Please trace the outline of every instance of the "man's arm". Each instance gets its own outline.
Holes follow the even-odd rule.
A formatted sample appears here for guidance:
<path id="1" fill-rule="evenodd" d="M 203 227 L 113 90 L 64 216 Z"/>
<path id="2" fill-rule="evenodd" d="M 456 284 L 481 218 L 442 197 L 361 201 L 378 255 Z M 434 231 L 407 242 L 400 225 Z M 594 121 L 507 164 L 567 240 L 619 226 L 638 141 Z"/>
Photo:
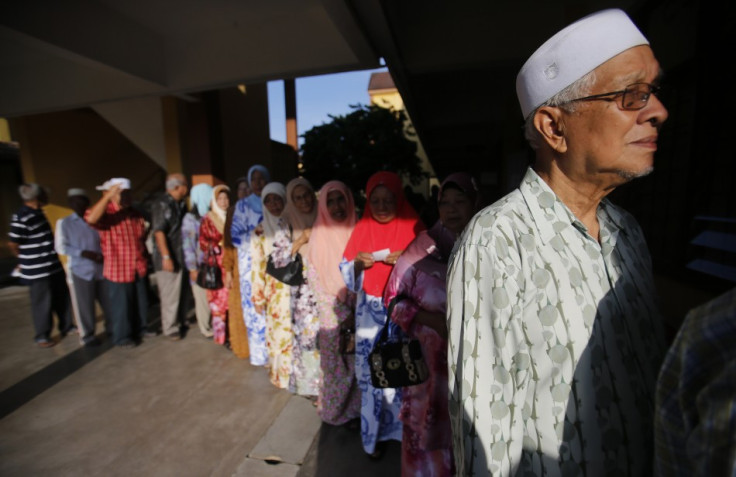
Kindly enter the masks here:
<path id="1" fill-rule="evenodd" d="M 504 272 L 505 265 L 495 254 L 495 247 L 467 243 L 460 246 L 452 261 L 448 276 L 448 364 L 449 406 L 457 475 L 514 475 L 521 459 L 524 423 L 520 413 L 527 393 L 528 371 L 514 371 L 514 357 L 528 352 L 520 350 L 519 341 L 523 334 L 513 311 L 515 304 L 510 299 L 519 290 L 516 281 Z"/>
<path id="2" fill-rule="evenodd" d="M 116 194 L 120 191 L 120 185 L 115 185 L 103 193 L 103 194 L 100 200 L 92 206 L 85 218 L 88 223 L 92 225 L 97 224 L 104 214 L 108 204 Z"/>
<path id="3" fill-rule="evenodd" d="M 17 243 L 10 241 L 8 244 L 12 254 L 16 257 L 20 256 L 19 255 L 19 246 Z"/>
<path id="4" fill-rule="evenodd" d="M 166 240 L 166 236 L 164 232 L 160 230 L 155 230 L 154 235 L 154 239 L 157 247 L 162 256 L 162 267 L 164 271 L 173 272 L 174 268 Z"/>
<path id="5" fill-rule="evenodd" d="M 68 251 L 65 245 L 64 240 L 64 234 L 63 232 L 64 228 L 63 223 L 64 219 L 57 219 L 56 226 L 54 236 L 54 247 L 57 253 L 61 255 L 70 255 L 70 251 Z"/>
<path id="6" fill-rule="evenodd" d="M 163 271 L 172 272 L 174 271 L 174 267 L 167 241 L 165 230 L 168 228 L 168 224 L 165 218 L 165 211 L 168 206 L 164 203 L 158 202 L 154 204 L 151 219 L 151 227 L 153 231 L 153 236 L 155 245 L 162 257 L 162 267 Z"/>

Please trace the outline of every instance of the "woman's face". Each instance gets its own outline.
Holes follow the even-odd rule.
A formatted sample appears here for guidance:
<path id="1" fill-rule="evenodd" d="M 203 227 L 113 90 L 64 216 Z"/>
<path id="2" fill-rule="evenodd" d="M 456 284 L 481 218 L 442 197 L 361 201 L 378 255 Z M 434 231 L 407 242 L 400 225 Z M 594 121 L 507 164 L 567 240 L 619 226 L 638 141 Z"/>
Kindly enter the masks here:
<path id="1" fill-rule="evenodd" d="M 268 194 L 264 200 L 264 204 L 266 208 L 270 214 L 279 218 L 284 208 L 284 202 L 280 195 L 274 194 Z"/>
<path id="2" fill-rule="evenodd" d="M 314 192 L 307 187 L 302 185 L 297 185 L 292 192 L 291 197 L 297 210 L 303 214 L 307 214 L 313 211 L 315 204 L 315 197 Z"/>
<path id="3" fill-rule="evenodd" d="M 335 190 L 328 193 L 326 205 L 327 205 L 328 212 L 332 220 L 339 223 L 344 222 L 347 218 L 347 201 L 344 195 L 339 191 Z"/>
<path id="4" fill-rule="evenodd" d="M 444 190 L 439 201 L 438 208 L 440 220 L 445 227 L 458 235 L 463 230 L 474 214 L 474 205 L 469 197 L 463 192 L 454 188 L 449 188 Z"/>
<path id="5" fill-rule="evenodd" d="M 230 204 L 228 192 L 223 190 L 218 193 L 216 200 L 216 202 L 219 208 L 223 210 L 227 210 L 228 209 Z"/>
<path id="6" fill-rule="evenodd" d="M 369 201 L 371 208 L 373 218 L 380 223 L 388 223 L 396 217 L 396 199 L 393 193 L 387 188 L 384 186 L 380 185 L 375 187 L 370 196 Z"/>
<path id="7" fill-rule="evenodd" d="M 254 170 L 251 175 L 250 182 L 250 186 L 251 190 L 255 195 L 260 197 L 262 190 L 266 184 L 266 180 L 263 174 L 259 170 Z"/>
<path id="8" fill-rule="evenodd" d="M 250 189 L 246 181 L 242 181 L 238 183 L 237 191 L 237 195 L 238 199 L 242 199 L 250 194 Z"/>

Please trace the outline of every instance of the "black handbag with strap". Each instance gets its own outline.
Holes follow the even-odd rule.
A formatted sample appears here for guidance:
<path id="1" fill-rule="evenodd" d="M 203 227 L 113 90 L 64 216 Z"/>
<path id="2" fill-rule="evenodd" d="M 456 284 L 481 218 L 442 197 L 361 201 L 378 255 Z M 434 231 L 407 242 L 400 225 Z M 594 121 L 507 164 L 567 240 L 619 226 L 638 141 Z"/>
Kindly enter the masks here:
<path id="1" fill-rule="evenodd" d="M 411 386 L 423 383 L 428 378 L 429 372 L 421 350 L 421 345 L 418 340 L 408 338 L 396 325 L 396 337 L 390 339 L 388 331 L 391 321 L 391 315 L 396 304 L 406 297 L 398 294 L 389 304 L 386 323 L 381 331 L 378 339 L 369 355 L 369 361 L 372 385 L 377 388 L 395 388 Z"/>
<path id="2" fill-rule="evenodd" d="M 205 253 L 203 263 L 199 265 L 196 283 L 202 288 L 212 290 L 216 290 L 223 287 L 222 272 L 217 262 L 217 260 L 211 245 Z"/>

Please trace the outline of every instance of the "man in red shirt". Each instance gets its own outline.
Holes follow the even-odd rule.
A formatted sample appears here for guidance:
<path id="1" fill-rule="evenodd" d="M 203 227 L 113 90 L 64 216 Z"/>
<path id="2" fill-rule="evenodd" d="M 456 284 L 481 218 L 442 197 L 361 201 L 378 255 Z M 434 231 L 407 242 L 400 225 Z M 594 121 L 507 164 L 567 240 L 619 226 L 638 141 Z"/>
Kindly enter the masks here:
<path id="1" fill-rule="evenodd" d="M 85 218 L 100 234 L 100 242 L 104 259 L 103 272 L 112 328 L 113 343 L 117 346 L 128 348 L 135 347 L 137 339 L 145 335 L 147 331 L 148 287 L 147 279 L 148 255 L 145 245 L 145 240 L 147 231 L 145 221 L 141 213 L 131 207 L 130 180 L 123 178 L 113 178 L 96 188 L 104 191 L 102 198 L 88 211 Z"/>

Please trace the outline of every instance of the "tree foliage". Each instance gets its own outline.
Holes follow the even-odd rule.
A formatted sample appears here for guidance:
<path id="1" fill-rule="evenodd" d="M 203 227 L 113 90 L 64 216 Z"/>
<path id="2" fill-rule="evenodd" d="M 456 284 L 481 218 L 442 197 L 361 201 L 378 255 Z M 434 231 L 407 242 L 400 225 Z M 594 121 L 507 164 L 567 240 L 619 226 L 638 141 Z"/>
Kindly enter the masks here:
<path id="1" fill-rule="evenodd" d="M 301 150 L 303 165 L 303 174 L 318 190 L 326 181 L 338 179 L 347 184 L 354 193 L 357 203 L 362 204 L 362 196 L 368 178 L 377 171 L 384 170 L 396 172 L 413 183 L 418 182 L 425 174 L 421 168 L 419 159 L 416 155 L 417 147 L 415 142 L 406 137 L 413 133 L 407 130 L 407 117 L 403 111 L 392 110 L 372 105 L 360 105 L 351 105 L 353 111 L 343 116 L 330 116 L 331 122 L 313 128 L 303 134 L 304 141 Z"/>

